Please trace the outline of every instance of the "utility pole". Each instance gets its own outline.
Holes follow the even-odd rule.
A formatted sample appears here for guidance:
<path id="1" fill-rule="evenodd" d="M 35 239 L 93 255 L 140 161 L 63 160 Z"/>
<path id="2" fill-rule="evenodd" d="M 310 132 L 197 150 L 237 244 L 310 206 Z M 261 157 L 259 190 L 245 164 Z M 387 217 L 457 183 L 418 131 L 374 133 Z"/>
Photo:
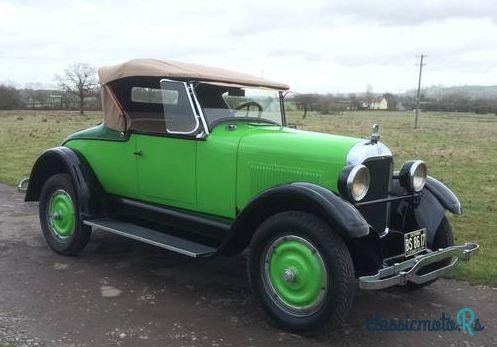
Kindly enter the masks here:
<path id="1" fill-rule="evenodd" d="M 427 65 L 423 62 L 426 55 L 422 54 L 421 53 L 420 59 L 419 70 L 419 74 L 418 85 L 416 101 L 415 118 L 415 123 L 414 128 L 417 129 L 418 127 L 419 108 L 420 100 L 420 90 L 421 86 L 422 70 L 424 65 Z"/>

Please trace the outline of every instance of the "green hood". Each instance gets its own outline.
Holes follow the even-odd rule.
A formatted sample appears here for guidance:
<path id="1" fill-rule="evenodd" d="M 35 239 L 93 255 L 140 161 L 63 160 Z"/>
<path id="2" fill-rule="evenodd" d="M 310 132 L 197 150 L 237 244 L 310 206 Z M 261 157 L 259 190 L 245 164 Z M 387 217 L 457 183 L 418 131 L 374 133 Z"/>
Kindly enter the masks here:
<path id="1" fill-rule="evenodd" d="M 337 192 L 337 182 L 341 169 L 345 166 L 349 150 L 356 144 L 362 140 L 360 139 L 272 126 L 247 125 L 245 129 L 237 129 L 245 132 L 241 137 L 238 152 L 238 190 L 239 202 L 242 206 L 252 197 L 258 193 L 277 185 L 294 182 L 308 182 L 317 184 Z"/>

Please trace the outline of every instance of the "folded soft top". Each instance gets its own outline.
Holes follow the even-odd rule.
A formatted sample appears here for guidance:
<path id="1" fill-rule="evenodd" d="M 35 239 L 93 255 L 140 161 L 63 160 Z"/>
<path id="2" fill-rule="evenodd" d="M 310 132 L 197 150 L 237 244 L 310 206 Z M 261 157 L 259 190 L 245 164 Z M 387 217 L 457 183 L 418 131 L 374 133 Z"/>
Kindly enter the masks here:
<path id="1" fill-rule="evenodd" d="M 100 68 L 98 73 L 101 85 L 124 77 L 143 76 L 188 79 L 232 83 L 251 86 L 273 88 L 283 90 L 289 89 L 288 85 L 280 83 L 243 73 L 233 71 L 221 68 L 205 66 L 196 64 L 154 59 L 135 59 L 124 63 Z"/>

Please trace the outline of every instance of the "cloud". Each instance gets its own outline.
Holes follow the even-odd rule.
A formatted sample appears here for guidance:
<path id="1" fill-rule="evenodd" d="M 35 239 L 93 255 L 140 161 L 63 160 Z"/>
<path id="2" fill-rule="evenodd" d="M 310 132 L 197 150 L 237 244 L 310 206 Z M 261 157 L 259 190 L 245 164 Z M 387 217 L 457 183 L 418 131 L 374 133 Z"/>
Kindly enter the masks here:
<path id="1" fill-rule="evenodd" d="M 179 2 L 151 1 L 63 1 L 59 0 L 37 1 L 0 1 L 0 80 L 14 80 L 20 83 L 52 83 L 54 74 L 61 72 L 70 62 L 83 61 L 98 66 L 116 63 L 138 57 L 166 58 L 225 67 L 289 83 L 293 89 L 304 91 L 362 91 L 369 82 L 378 91 L 400 91 L 412 87 L 416 80 L 416 54 L 423 52 L 428 54 L 425 83 L 441 84 L 488 84 L 497 81 L 497 71 L 493 66 L 497 56 L 497 2 L 480 0 L 464 2 L 446 0 L 430 1 L 336 1 L 254 0 L 247 2 L 220 0 L 215 2 L 184 0 Z"/>
<path id="2" fill-rule="evenodd" d="M 356 21 L 366 22 L 389 26 L 394 25 L 406 26 L 413 25 L 419 25 L 424 23 L 435 22 L 451 19 L 473 19 L 490 18 L 497 21 L 497 2 L 490 0 L 454 1 L 446 0 L 438 1 L 428 0 L 406 1 L 395 1 L 375 0 L 371 1 L 349 0 L 348 1 L 332 2 L 325 6 L 325 11 L 333 16 L 341 15 L 352 18 Z"/>

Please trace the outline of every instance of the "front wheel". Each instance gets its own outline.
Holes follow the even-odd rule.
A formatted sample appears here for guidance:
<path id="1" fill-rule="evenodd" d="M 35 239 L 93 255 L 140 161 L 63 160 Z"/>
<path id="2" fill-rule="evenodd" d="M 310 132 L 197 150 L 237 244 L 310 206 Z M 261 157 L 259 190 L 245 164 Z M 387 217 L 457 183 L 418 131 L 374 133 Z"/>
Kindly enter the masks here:
<path id="1" fill-rule="evenodd" d="M 318 330 L 326 325 L 331 328 L 338 326 L 345 317 L 350 309 L 353 300 L 355 285 L 354 269 L 350 254 L 342 238 L 333 231 L 326 222 L 311 214 L 297 211 L 289 211 L 274 215 L 261 224 L 252 239 L 249 251 L 248 273 L 252 289 L 266 312 L 277 325 L 288 330 L 300 332 Z"/>
<path id="2" fill-rule="evenodd" d="M 42 230 L 44 237 L 51 249 L 57 253 L 64 255 L 75 255 L 85 247 L 90 237 L 91 229 L 89 226 L 83 225 L 79 217 L 79 210 L 74 187 L 70 176 L 66 174 L 57 174 L 47 179 L 41 190 L 39 205 L 39 216 Z"/>

